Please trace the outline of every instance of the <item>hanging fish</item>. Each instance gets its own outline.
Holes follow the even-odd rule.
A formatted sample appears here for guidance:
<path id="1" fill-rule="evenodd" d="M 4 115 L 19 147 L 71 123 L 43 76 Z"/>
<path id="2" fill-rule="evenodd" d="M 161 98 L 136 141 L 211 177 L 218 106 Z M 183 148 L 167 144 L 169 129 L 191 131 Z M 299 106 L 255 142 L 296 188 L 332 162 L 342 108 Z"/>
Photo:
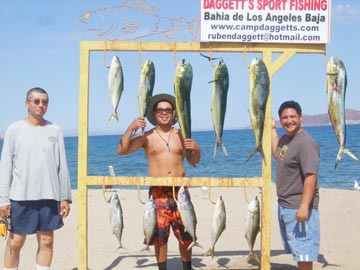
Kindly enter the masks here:
<path id="1" fill-rule="evenodd" d="M 225 229 L 226 227 L 226 211 L 224 201 L 223 202 L 221 195 L 220 197 L 216 203 L 212 221 L 211 230 L 211 239 L 212 247 L 208 249 L 204 256 L 211 255 L 213 259 L 214 256 L 215 250 L 215 245 L 220 236 Z"/>
<path id="2" fill-rule="evenodd" d="M 190 197 L 187 193 L 184 186 L 181 186 L 178 193 L 177 206 L 179 212 L 186 231 L 190 234 L 193 240 L 193 242 L 188 246 L 187 250 L 189 250 L 194 246 L 202 247 L 197 241 L 196 232 L 197 220 L 194 207 L 191 201 Z"/>
<path id="3" fill-rule="evenodd" d="M 119 248 L 123 248 L 121 241 L 123 229 L 124 228 L 123 217 L 123 213 L 119 197 L 118 196 L 117 192 L 113 192 L 113 193 L 109 201 L 110 207 L 110 221 L 112 228 L 113 232 L 118 240 L 119 242 Z"/>
<path id="4" fill-rule="evenodd" d="M 215 159 L 217 152 L 219 146 L 222 150 L 228 159 L 228 154 L 222 139 L 223 130 L 226 110 L 227 102 L 227 97 L 229 85 L 229 75 L 227 67 L 223 60 L 219 61 L 214 70 L 213 79 L 211 82 L 213 84 L 212 91 L 212 98 L 211 109 L 213 125 L 215 133 L 216 139 L 213 155 Z"/>
<path id="5" fill-rule="evenodd" d="M 143 228 L 146 246 L 143 250 L 149 250 L 149 244 L 153 237 L 156 231 L 156 224 L 157 226 L 156 219 L 156 212 L 155 203 L 153 197 L 151 196 L 145 204 L 143 218 Z"/>
<path id="6" fill-rule="evenodd" d="M 336 158 L 335 165 L 335 170 L 337 166 L 344 153 L 348 154 L 349 156 L 358 161 L 358 159 L 349 149 L 345 148 L 346 134 L 345 111 L 345 98 L 347 83 L 347 76 L 345 67 L 342 60 L 336 57 L 330 57 L 329 61 L 327 65 L 327 83 L 328 105 L 328 113 L 337 139 L 339 143 L 339 150 Z"/>
<path id="7" fill-rule="evenodd" d="M 260 206 L 257 197 L 256 197 L 249 203 L 248 207 L 248 211 L 246 220 L 245 231 L 245 237 L 248 243 L 249 247 L 249 253 L 246 260 L 248 263 L 253 257 L 259 264 L 260 262 L 258 256 L 255 254 L 253 250 L 256 238 L 258 233 L 260 229 Z"/>
<path id="8" fill-rule="evenodd" d="M 254 148 L 247 159 L 247 161 L 251 159 L 256 152 L 260 152 L 266 166 L 265 154 L 263 150 L 262 143 L 263 134 L 265 117 L 266 106 L 269 95 L 270 87 L 270 78 L 265 64 L 262 60 L 258 58 L 254 58 L 250 65 L 250 104 L 249 111 L 251 123 L 255 138 L 256 144 Z"/>
<path id="9" fill-rule="evenodd" d="M 154 64 L 150 59 L 146 60 L 142 68 L 140 79 L 138 95 L 138 100 L 140 115 L 141 117 L 145 117 L 147 112 L 150 100 L 152 96 L 155 82 L 155 69 Z"/>
<path id="10" fill-rule="evenodd" d="M 117 56 L 113 56 L 110 67 L 108 75 L 108 82 L 109 98 L 113 109 L 112 113 L 109 118 L 108 121 L 110 121 L 115 118 L 117 122 L 119 119 L 117 112 L 118 105 L 124 88 L 124 83 L 123 72 L 120 60 Z"/>
<path id="11" fill-rule="evenodd" d="M 177 65 L 175 74 L 174 83 L 174 91 L 176 103 L 176 109 L 177 117 L 183 139 L 191 138 L 191 107 L 190 96 L 193 76 L 193 72 L 191 64 L 182 59 Z"/>

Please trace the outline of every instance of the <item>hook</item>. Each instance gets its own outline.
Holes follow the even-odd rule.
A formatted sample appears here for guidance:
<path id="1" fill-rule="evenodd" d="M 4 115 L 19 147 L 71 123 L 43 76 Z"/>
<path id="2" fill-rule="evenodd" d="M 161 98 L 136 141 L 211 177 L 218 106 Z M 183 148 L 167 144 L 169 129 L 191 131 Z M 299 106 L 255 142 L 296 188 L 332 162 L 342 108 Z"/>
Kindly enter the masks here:
<path id="1" fill-rule="evenodd" d="M 212 47 L 210 45 L 209 57 L 210 63 L 213 68 L 216 66 L 213 64 L 212 50 Z"/>
<path id="2" fill-rule="evenodd" d="M 175 66 L 177 65 L 176 58 L 176 42 L 174 42 L 173 54 L 173 58 Z"/>
<path id="3" fill-rule="evenodd" d="M 327 67 L 327 62 L 326 55 L 326 51 L 324 54 L 324 62 L 325 70 Z"/>
<path id="4" fill-rule="evenodd" d="M 208 199 L 211 203 L 215 205 L 217 203 L 215 202 L 211 199 L 211 186 L 208 186 Z"/>
<path id="5" fill-rule="evenodd" d="M 140 203 L 144 205 L 145 203 L 145 202 L 141 200 L 140 191 L 140 179 L 138 182 L 138 199 Z"/>
<path id="6" fill-rule="evenodd" d="M 178 203 L 178 202 L 176 198 L 175 184 L 175 180 L 173 177 L 172 182 L 172 189 L 173 193 L 172 191 L 173 195 L 173 198 L 177 205 Z"/>
<path id="7" fill-rule="evenodd" d="M 110 202 L 110 198 L 108 199 L 106 198 L 105 193 L 106 192 L 105 181 L 103 177 L 102 192 L 104 200 L 108 203 Z"/>
<path id="8" fill-rule="evenodd" d="M 247 59 L 246 48 L 246 44 L 244 47 L 244 64 L 247 69 L 249 69 L 249 66 L 247 64 Z"/>
<path id="9" fill-rule="evenodd" d="M 142 56 L 142 50 L 141 46 L 140 46 L 138 58 L 138 64 L 141 69 L 142 67 L 142 60 L 141 62 Z"/>
<path id="10" fill-rule="evenodd" d="M 106 68 L 110 68 L 111 67 L 107 65 L 106 62 L 106 47 L 104 50 L 103 63 Z"/>
<path id="11" fill-rule="evenodd" d="M 246 186 L 244 186 L 243 189 L 244 193 L 244 197 L 248 205 L 250 202 L 247 196 L 246 190 Z"/>

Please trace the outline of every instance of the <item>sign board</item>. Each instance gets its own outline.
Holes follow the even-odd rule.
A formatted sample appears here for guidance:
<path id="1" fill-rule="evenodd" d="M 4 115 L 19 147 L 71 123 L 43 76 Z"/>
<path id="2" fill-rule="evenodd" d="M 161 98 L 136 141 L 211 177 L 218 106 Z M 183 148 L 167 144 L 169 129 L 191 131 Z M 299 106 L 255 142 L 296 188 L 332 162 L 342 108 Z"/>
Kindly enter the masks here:
<path id="1" fill-rule="evenodd" d="M 330 42 L 330 28 L 331 0 L 201 0 L 201 42 L 208 42 L 216 41 L 221 42 L 253 42 L 266 43 L 290 43 L 325 44 Z"/>

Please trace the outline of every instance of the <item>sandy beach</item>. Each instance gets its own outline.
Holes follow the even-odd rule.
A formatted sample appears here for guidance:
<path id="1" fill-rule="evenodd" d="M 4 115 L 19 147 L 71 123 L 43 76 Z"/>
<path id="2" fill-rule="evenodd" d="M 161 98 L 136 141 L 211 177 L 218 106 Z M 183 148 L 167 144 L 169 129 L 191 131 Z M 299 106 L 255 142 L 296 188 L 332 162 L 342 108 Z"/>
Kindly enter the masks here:
<path id="1" fill-rule="evenodd" d="M 142 250 L 143 246 L 142 218 L 144 205 L 140 203 L 137 190 L 117 189 L 122 204 L 125 227 L 123 233 L 122 242 L 126 249 L 118 249 L 118 243 L 110 228 L 109 217 L 109 204 L 104 200 L 101 190 L 90 189 L 88 195 L 88 207 L 89 211 L 88 228 L 88 265 L 90 270 L 143 269 L 155 270 L 157 267 L 153 247 L 150 253 Z M 214 259 L 202 255 L 211 246 L 210 229 L 214 206 L 208 199 L 208 194 L 198 187 L 190 188 L 190 190 L 198 221 L 197 232 L 199 242 L 204 248 L 194 247 L 193 252 L 193 269 L 260 269 L 255 263 L 248 264 L 245 260 L 249 250 L 244 235 L 247 206 L 243 188 L 211 188 L 211 198 L 214 202 L 221 194 L 226 205 L 227 219 L 227 227 L 216 244 Z M 314 264 L 314 269 L 359 269 L 360 261 L 359 251 L 360 241 L 359 231 L 360 225 L 360 192 L 350 190 L 320 189 L 321 242 L 319 262 Z M 78 270 L 77 229 L 77 191 L 73 191 L 73 203 L 70 215 L 65 221 L 65 226 L 55 233 L 55 249 L 52 270 Z M 271 227 L 271 269 L 296 269 L 292 256 L 284 253 L 281 243 L 277 219 L 277 206 L 275 188 L 272 184 Z M 22 251 L 19 270 L 35 270 L 36 240 L 35 236 L 29 236 Z M 168 269 L 182 269 L 176 240 L 172 233 L 169 240 Z M 246 193 L 250 200 L 255 196 L 261 196 L 258 188 L 247 188 Z M 259 248 L 261 239 L 260 233 L 256 239 L 255 252 L 260 256 Z M 0 238 L 0 249 L 2 262 L 5 246 L 5 240 Z M 141 190 L 140 196 L 142 200 L 146 200 L 147 190 Z"/>

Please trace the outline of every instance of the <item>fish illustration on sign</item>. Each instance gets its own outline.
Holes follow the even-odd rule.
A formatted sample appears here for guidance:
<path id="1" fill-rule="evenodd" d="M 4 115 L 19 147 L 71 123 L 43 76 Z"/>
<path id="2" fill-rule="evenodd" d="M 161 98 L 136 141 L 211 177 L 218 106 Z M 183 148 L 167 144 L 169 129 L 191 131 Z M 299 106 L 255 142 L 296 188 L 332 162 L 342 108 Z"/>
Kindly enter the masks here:
<path id="1" fill-rule="evenodd" d="M 159 35 L 169 39 L 173 39 L 176 33 L 189 33 L 194 41 L 198 39 L 199 33 L 200 19 L 199 17 L 189 21 L 182 17 L 178 18 L 167 17 L 158 14 L 159 9 L 155 6 L 151 5 L 144 0 L 124 0 L 120 5 L 116 6 L 103 7 L 88 11 L 79 16 L 78 21 L 79 25 L 99 37 L 108 40 L 132 40 L 150 36 Z"/>

